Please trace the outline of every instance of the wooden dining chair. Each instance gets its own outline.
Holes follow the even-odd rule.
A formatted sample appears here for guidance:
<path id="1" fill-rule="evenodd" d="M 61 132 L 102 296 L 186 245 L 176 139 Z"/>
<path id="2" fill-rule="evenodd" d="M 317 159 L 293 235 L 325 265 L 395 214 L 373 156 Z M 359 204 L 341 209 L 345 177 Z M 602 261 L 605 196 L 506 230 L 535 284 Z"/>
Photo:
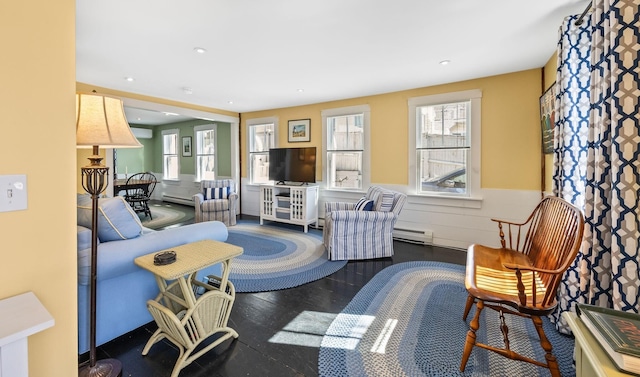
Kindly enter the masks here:
<path id="1" fill-rule="evenodd" d="M 145 173 L 137 173 L 128 178 L 126 184 L 126 190 L 125 199 L 133 209 L 137 212 L 143 213 L 151 219 L 153 219 L 148 203 L 151 199 L 151 196 L 157 184 L 157 178 L 151 173 L 147 172 Z"/>
<path id="2" fill-rule="evenodd" d="M 549 369 L 552 376 L 560 376 L 557 360 L 552 352 L 552 347 L 543 330 L 541 317 L 552 313 L 557 305 L 556 292 L 563 275 L 575 259 L 582 240 L 584 228 L 584 219 L 580 210 L 562 199 L 554 197 L 546 197 L 536 207 L 525 223 L 516 223 L 492 219 L 498 223 L 501 244 L 502 248 L 493 248 L 481 245 L 471 245 L 468 250 L 465 281 L 468 297 L 463 316 L 465 321 L 475 301 L 477 308 L 474 317 L 470 322 L 460 367 L 460 371 L 464 371 L 473 347 L 477 346 L 497 353 L 508 358 L 527 362 Z M 545 363 L 512 351 L 508 335 L 509 331 L 504 314 L 510 314 L 531 319 L 539 336 L 541 345 L 545 352 Z M 477 342 L 476 335 L 480 325 L 480 313 L 485 307 L 498 311 L 500 315 L 500 328 L 504 342 L 504 349 Z"/>

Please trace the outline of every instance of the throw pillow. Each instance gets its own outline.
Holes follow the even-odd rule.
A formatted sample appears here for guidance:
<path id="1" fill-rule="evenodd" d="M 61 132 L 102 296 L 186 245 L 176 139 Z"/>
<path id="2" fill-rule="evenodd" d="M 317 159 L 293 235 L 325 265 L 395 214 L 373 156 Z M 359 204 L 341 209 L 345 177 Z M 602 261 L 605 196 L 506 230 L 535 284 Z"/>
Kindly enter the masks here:
<path id="1" fill-rule="evenodd" d="M 207 188 L 205 189 L 204 198 L 205 200 L 214 199 L 227 199 L 230 193 L 230 187 L 222 187 L 220 188 Z"/>
<path id="2" fill-rule="evenodd" d="M 364 197 L 362 197 L 356 204 L 354 208 L 355 210 L 362 211 L 369 211 L 373 210 L 373 200 L 369 200 Z"/>
<path id="3" fill-rule="evenodd" d="M 380 202 L 377 210 L 383 212 L 390 212 L 393 206 L 394 197 L 394 193 L 392 192 L 384 192 L 379 196 Z"/>
<path id="4" fill-rule="evenodd" d="M 100 198 L 98 202 L 98 219 L 97 234 L 100 242 L 129 239 L 138 237 L 142 231 L 142 225 L 138 216 L 124 199 L 123 197 L 117 196 L 109 198 Z M 92 203 L 90 195 L 79 195 L 77 209 L 77 224 L 91 229 Z"/>

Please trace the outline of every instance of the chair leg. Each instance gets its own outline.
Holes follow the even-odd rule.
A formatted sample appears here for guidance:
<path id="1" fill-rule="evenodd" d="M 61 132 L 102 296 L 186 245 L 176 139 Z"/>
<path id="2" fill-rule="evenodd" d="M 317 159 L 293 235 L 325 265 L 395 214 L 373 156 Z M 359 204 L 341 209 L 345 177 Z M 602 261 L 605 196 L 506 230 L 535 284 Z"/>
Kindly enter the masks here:
<path id="1" fill-rule="evenodd" d="M 477 300 L 477 307 L 476 312 L 474 316 L 469 325 L 470 329 L 467 333 L 463 354 L 460 366 L 460 371 L 464 372 L 467 362 L 472 350 L 476 343 L 476 332 L 479 328 L 479 320 L 480 314 L 484 307 L 484 302 L 481 300 Z"/>
<path id="2" fill-rule="evenodd" d="M 540 339 L 540 343 L 542 347 L 546 352 L 545 357 L 546 361 L 552 377 L 561 377 L 558 364 L 556 359 L 552 352 L 552 346 L 545 334 L 542 325 L 542 319 L 538 316 L 530 316 L 533 322 L 537 332 Z"/>
<path id="3" fill-rule="evenodd" d="M 463 321 L 466 321 L 466 319 L 475 300 L 475 298 L 471 295 L 469 294 L 467 298 L 465 309 L 463 315 Z"/>

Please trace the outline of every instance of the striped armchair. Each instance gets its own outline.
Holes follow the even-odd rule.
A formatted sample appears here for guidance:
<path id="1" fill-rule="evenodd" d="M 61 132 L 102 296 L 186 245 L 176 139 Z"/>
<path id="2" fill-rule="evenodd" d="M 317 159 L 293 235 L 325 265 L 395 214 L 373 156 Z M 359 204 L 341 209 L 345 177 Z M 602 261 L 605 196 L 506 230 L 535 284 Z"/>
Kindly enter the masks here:
<path id="1" fill-rule="evenodd" d="M 328 253 L 329 260 L 341 260 L 372 259 L 393 256 L 393 246 L 392 231 L 402 208 L 406 200 L 406 195 L 379 187 L 371 186 L 364 199 L 373 201 L 373 207 L 371 211 L 361 210 L 356 209 L 357 204 L 340 202 L 325 202 L 325 216 L 323 232 L 323 241 Z"/>
<path id="2" fill-rule="evenodd" d="M 195 222 L 213 221 L 215 220 L 223 222 L 226 226 L 231 226 L 236 224 L 236 204 L 238 197 L 234 181 L 229 179 L 223 180 L 205 180 L 201 181 L 201 192 L 193 196 L 195 208 Z"/>

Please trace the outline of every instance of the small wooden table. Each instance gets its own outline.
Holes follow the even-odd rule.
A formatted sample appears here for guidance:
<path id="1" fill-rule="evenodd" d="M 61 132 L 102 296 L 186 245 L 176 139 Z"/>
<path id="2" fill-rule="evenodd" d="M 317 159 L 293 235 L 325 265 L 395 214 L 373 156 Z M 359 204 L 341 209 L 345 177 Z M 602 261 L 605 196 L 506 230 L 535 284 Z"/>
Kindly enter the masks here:
<path id="1" fill-rule="evenodd" d="M 236 331 L 226 326 L 235 297 L 235 290 L 232 283 L 228 280 L 231 259 L 243 253 L 243 249 L 237 246 L 212 240 L 203 240 L 164 250 L 172 250 L 176 252 L 176 262 L 166 265 L 153 265 L 155 252 L 134 259 L 135 264 L 153 273 L 160 290 L 159 295 L 146 303 L 159 328 L 151 337 L 141 353 L 145 356 L 152 346 L 159 341 L 166 338 L 180 348 L 180 355 L 172 373 L 172 377 L 177 377 L 181 369 L 203 354 L 227 339 L 239 337 Z M 210 275 L 211 279 L 217 280 L 219 287 L 197 281 L 197 272 L 218 262 L 222 264 L 222 277 Z M 210 336 L 222 332 L 222 336 L 196 353 L 191 355 L 198 345 Z M 205 293 L 197 298 L 195 291 L 202 287 Z"/>
<path id="2" fill-rule="evenodd" d="M 575 338 L 575 346 L 574 355 L 576 367 L 576 377 L 612 377 L 633 376 L 619 371 L 587 327 L 582 322 L 576 314 L 571 312 L 563 312 L 562 315 L 570 327 Z"/>

